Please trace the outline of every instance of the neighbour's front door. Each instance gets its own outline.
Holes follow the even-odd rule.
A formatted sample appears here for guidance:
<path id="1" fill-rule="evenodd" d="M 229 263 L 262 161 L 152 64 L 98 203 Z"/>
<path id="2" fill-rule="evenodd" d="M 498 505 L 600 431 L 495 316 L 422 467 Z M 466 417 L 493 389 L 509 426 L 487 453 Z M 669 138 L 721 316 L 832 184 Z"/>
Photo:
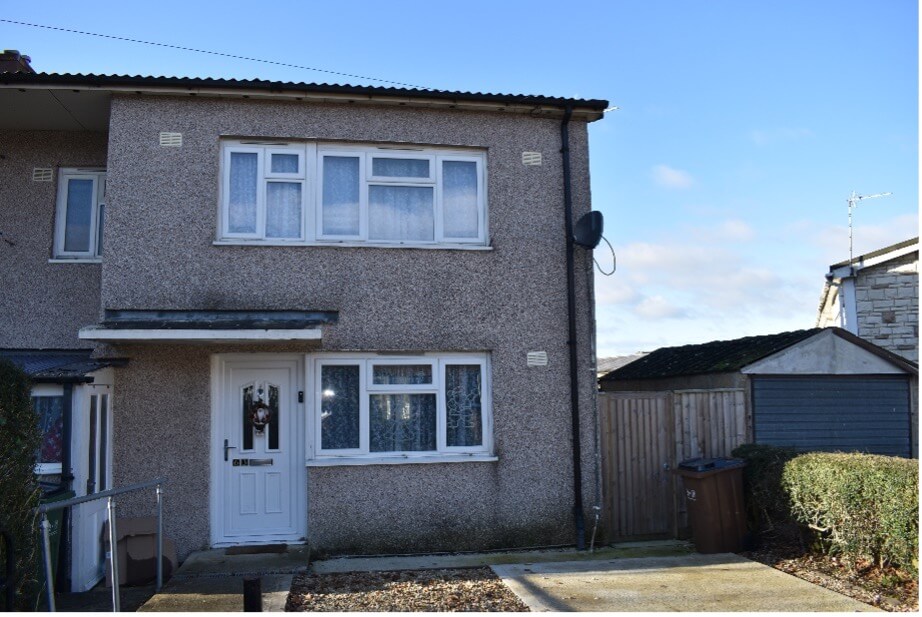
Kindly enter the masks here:
<path id="1" fill-rule="evenodd" d="M 73 449 L 74 487 L 76 496 L 92 495 L 112 488 L 111 443 L 112 414 L 111 409 L 111 386 L 99 382 L 81 388 L 74 397 L 73 422 L 74 442 L 77 446 Z M 89 590 L 104 576 L 105 559 L 102 534 L 103 524 L 107 519 L 107 500 L 103 498 L 76 505 L 72 510 L 74 532 L 71 592 L 83 592 Z"/>
<path id="2" fill-rule="evenodd" d="M 298 541 L 304 538 L 306 515 L 302 501 L 305 488 L 303 477 L 304 461 L 300 451 L 302 424 L 299 420 L 298 387 L 300 363 L 296 360 L 267 360 L 263 361 L 227 361 L 224 366 L 221 439 L 217 446 L 216 464 L 220 466 L 223 496 L 217 505 L 221 519 L 216 540 L 221 543 L 265 543 Z"/>

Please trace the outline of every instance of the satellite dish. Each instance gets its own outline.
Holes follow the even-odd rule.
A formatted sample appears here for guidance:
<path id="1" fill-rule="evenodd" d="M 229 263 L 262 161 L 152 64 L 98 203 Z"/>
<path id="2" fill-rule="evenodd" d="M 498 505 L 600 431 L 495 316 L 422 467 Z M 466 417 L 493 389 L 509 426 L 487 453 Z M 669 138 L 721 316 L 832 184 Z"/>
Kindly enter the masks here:
<path id="1" fill-rule="evenodd" d="M 589 249 L 593 249 L 597 247 L 601 240 L 603 232 L 603 216 L 601 212 L 597 211 L 590 211 L 582 216 L 576 223 L 574 227 L 574 242 L 580 246 Z"/>

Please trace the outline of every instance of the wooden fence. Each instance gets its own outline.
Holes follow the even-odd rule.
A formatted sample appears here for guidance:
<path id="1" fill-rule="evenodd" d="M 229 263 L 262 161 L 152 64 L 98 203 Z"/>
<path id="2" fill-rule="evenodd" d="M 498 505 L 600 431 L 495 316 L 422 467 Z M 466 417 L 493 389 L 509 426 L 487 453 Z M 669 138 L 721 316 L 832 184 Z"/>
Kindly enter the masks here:
<path id="1" fill-rule="evenodd" d="M 751 422 L 744 389 L 717 389 L 664 392 L 599 392 L 604 495 L 609 533 L 612 540 L 632 538 L 676 537 L 686 528 L 687 520 L 680 478 L 674 474 L 677 464 L 689 458 L 729 456 L 733 448 L 751 440 Z"/>

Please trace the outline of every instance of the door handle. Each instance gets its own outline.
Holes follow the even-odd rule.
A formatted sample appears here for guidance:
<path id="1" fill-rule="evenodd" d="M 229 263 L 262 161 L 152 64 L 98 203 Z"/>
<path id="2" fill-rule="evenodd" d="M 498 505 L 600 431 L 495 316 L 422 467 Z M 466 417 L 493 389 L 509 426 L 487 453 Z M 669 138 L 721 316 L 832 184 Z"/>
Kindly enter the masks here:
<path id="1" fill-rule="evenodd" d="M 228 439 L 224 439 L 223 451 L 224 453 L 224 461 L 228 461 L 228 450 L 231 449 L 236 449 L 235 445 L 234 447 L 229 445 L 229 441 Z"/>

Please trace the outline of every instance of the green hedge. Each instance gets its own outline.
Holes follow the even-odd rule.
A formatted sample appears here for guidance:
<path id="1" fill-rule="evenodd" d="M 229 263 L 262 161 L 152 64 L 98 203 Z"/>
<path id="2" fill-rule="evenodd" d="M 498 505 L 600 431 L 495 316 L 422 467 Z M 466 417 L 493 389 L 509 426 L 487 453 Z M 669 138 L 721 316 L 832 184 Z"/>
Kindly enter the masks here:
<path id="1" fill-rule="evenodd" d="M 17 367 L 8 361 L 0 358 L 0 458 L 0 493 L 3 505 L 0 509 L 0 527 L 13 535 L 17 571 L 16 592 L 16 608 L 20 610 L 35 610 L 39 595 L 37 575 L 41 557 L 37 536 L 36 517 L 33 510 L 38 504 L 39 490 L 34 472 L 36 455 L 41 441 L 41 435 L 31 401 L 31 385 L 27 376 Z M 5 563 L 4 547 L 0 543 L 0 564 Z"/>
<path id="2" fill-rule="evenodd" d="M 919 464 L 917 460 L 853 453 L 808 453 L 796 457 L 785 465 L 781 483 L 790 501 L 792 517 L 815 532 L 825 549 L 853 561 L 859 558 L 873 559 L 878 565 L 890 564 L 917 574 L 918 570 Z"/>
<path id="3" fill-rule="evenodd" d="M 782 487 L 781 480 L 785 464 L 798 454 L 794 449 L 754 444 L 744 444 L 733 450 L 731 456 L 745 460 L 744 477 L 744 490 L 748 520 L 752 530 L 762 535 L 786 535 L 797 534 L 796 528 L 792 523 L 790 508 L 787 496 Z"/>

